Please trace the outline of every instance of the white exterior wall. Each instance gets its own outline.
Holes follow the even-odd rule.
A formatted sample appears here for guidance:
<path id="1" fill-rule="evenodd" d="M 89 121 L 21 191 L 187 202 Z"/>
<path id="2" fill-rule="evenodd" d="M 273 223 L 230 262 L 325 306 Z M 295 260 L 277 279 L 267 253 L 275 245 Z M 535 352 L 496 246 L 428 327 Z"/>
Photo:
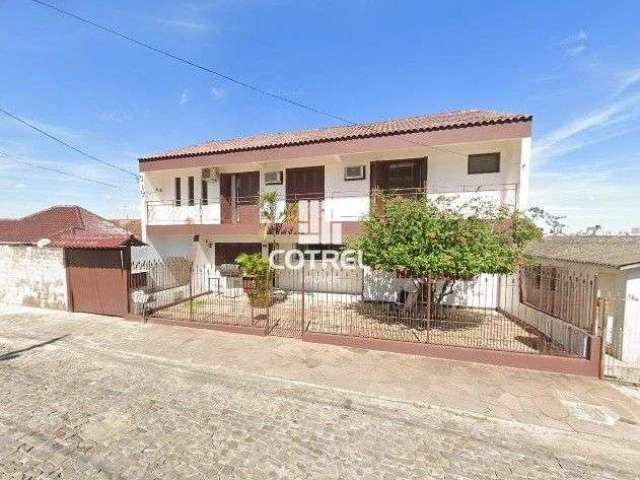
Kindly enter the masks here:
<path id="1" fill-rule="evenodd" d="M 625 284 L 624 323 L 622 339 L 622 360 L 627 362 L 640 363 L 640 268 L 636 268 L 625 272 Z"/>
<path id="2" fill-rule="evenodd" d="M 260 191 L 277 191 L 284 199 L 286 176 L 283 185 L 264 185 L 264 173 L 288 168 L 325 165 L 325 215 L 333 221 L 356 221 L 368 213 L 371 161 L 394 160 L 428 157 L 428 188 L 435 192 L 459 197 L 462 202 L 476 196 L 523 207 L 527 205 L 530 150 L 530 138 L 448 145 L 436 148 L 417 148 L 304 158 L 282 161 L 218 167 L 219 173 L 234 173 L 246 171 L 261 171 Z M 147 219 L 146 201 L 151 201 L 149 208 L 149 224 L 220 224 L 219 182 L 209 181 L 209 205 L 200 206 L 198 201 L 201 197 L 201 168 L 186 168 L 142 173 L 143 202 L 142 209 L 143 227 Z M 467 170 L 467 156 L 472 154 L 500 152 L 501 158 L 499 173 L 468 175 Z M 344 167 L 366 165 L 366 176 L 364 180 L 344 181 Z M 170 204 L 152 205 L 158 201 L 170 202 L 174 200 L 174 177 L 182 177 L 182 206 L 176 207 Z M 190 175 L 194 177 L 196 206 L 187 206 L 187 179 Z"/>
<path id="3" fill-rule="evenodd" d="M 0 245 L 0 271 L 2 275 L 0 279 L 0 304 L 7 305 L 22 305 L 65 310 L 67 309 L 67 288 L 66 273 L 64 262 L 63 250 L 59 248 L 38 248 L 33 246 L 17 245 Z"/>

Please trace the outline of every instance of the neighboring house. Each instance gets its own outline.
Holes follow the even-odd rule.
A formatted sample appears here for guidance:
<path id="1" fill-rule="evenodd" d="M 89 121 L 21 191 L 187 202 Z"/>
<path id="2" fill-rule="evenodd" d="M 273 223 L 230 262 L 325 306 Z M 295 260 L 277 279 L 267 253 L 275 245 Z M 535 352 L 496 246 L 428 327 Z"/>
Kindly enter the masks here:
<path id="1" fill-rule="evenodd" d="M 140 219 L 107 219 L 111 222 L 129 232 L 138 238 L 142 238 L 142 234 L 141 223 Z"/>
<path id="2" fill-rule="evenodd" d="M 91 212 L 77 206 L 55 206 L 22 218 L 13 220 L 0 219 L 0 304 L 15 304 L 112 315 L 125 315 L 128 311 L 128 274 L 130 270 L 130 251 L 132 246 L 139 246 L 143 243 L 128 231 Z"/>
<path id="3" fill-rule="evenodd" d="M 142 180 L 142 237 L 162 257 L 190 256 L 199 264 L 215 266 L 232 262 L 242 252 L 265 252 L 266 244 L 261 228 L 257 203 L 261 193 L 274 190 L 280 194 L 282 209 L 286 201 L 297 205 L 301 212 L 309 215 L 309 221 L 285 242 L 290 247 L 302 244 L 319 249 L 344 242 L 344 237 L 357 232 L 360 227 L 359 220 L 368 213 L 371 204 L 370 197 L 373 191 L 390 191 L 408 194 L 420 193 L 461 195 L 464 199 L 476 196 L 527 208 L 532 116 L 480 110 L 468 110 L 359 125 L 253 136 L 184 147 L 140 158 L 139 164 Z M 317 231 L 317 225 L 331 225 L 331 235 Z M 319 219 L 314 220 L 313 211 L 318 211 Z"/>
<path id="4" fill-rule="evenodd" d="M 545 289 L 551 293 L 546 297 L 537 295 L 536 289 L 544 290 L 545 284 L 536 279 L 548 277 L 553 281 L 558 278 L 558 271 L 570 270 L 575 275 L 596 278 L 597 294 L 605 303 L 600 307 L 605 309 L 606 321 L 606 329 L 605 336 L 609 355 L 621 361 L 640 364 L 640 236 L 552 236 L 531 244 L 526 249 L 526 253 L 534 258 L 539 270 L 533 272 L 524 293 L 526 299 L 539 308 L 548 310 L 558 303 L 553 301 L 554 294 L 559 288 Z"/>

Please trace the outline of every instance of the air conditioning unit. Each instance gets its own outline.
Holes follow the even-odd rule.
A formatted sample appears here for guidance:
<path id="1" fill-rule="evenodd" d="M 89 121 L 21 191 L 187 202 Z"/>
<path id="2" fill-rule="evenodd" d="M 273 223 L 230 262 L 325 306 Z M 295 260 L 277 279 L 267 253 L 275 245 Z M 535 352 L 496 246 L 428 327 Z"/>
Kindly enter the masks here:
<path id="1" fill-rule="evenodd" d="M 265 172 L 264 177 L 265 185 L 281 185 L 283 182 L 283 178 L 282 171 L 274 171 L 270 172 Z"/>
<path id="2" fill-rule="evenodd" d="M 359 166 L 351 166 L 345 167 L 344 172 L 344 181 L 361 180 L 365 180 L 365 165 Z"/>
<path id="3" fill-rule="evenodd" d="M 215 167 L 211 167 L 213 168 L 202 168 L 201 171 L 201 176 L 202 180 L 210 180 L 214 182 L 217 182 L 219 177 L 219 169 Z"/>

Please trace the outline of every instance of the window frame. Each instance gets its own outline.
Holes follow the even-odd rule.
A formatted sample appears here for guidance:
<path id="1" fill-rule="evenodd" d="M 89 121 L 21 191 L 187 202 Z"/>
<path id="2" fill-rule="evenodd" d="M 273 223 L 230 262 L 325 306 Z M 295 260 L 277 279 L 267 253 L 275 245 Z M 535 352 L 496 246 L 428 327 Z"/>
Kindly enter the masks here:
<path id="1" fill-rule="evenodd" d="M 501 169 L 501 152 L 486 152 L 488 153 L 473 154 L 469 154 L 467 160 L 467 175 L 474 175 L 493 174 L 500 173 Z M 489 157 L 494 156 L 497 163 L 497 169 L 489 171 L 472 171 L 471 164 L 472 160 L 476 160 L 480 159 L 484 157 Z"/>

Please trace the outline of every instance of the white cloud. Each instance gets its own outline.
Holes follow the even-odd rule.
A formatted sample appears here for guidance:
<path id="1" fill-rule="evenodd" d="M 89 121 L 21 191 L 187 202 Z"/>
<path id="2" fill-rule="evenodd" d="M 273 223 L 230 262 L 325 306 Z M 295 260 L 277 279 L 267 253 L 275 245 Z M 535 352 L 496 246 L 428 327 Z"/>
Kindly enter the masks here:
<path id="1" fill-rule="evenodd" d="M 211 90 L 211 94 L 214 98 L 218 99 L 222 98 L 225 94 L 226 93 L 224 89 L 220 87 L 215 87 L 214 85 Z"/>
<path id="2" fill-rule="evenodd" d="M 543 164 L 551 159 L 593 144 L 603 142 L 615 137 L 634 131 L 640 128 L 633 122 L 640 114 L 640 95 L 627 97 L 609 104 L 599 109 L 590 112 L 567 123 L 548 133 L 535 143 L 533 151 L 534 159 L 537 165 Z"/>
<path id="3" fill-rule="evenodd" d="M 187 19 L 174 19 L 154 18 L 153 21 L 157 24 L 176 30 L 193 33 L 200 33 L 210 31 L 215 29 L 212 25 L 199 21 Z"/>
<path id="4" fill-rule="evenodd" d="M 615 94 L 617 96 L 623 93 L 634 86 L 640 83 L 640 68 L 628 70 L 620 74 L 619 86 Z"/>
<path id="5" fill-rule="evenodd" d="M 574 57 L 584 53 L 587 47 L 587 42 L 589 37 L 587 32 L 581 29 L 580 31 L 561 40 L 558 45 L 563 48 L 566 55 L 569 56 Z"/>
<path id="6" fill-rule="evenodd" d="M 640 193 L 636 187 L 636 182 L 626 180 L 638 173 L 634 164 L 626 168 L 619 168 L 619 163 L 603 162 L 581 167 L 566 167 L 543 170 L 532 176 L 530 195 L 532 202 L 553 214 L 567 217 L 565 221 L 569 232 L 574 232 L 595 224 L 601 224 L 608 230 L 619 231 L 640 225 L 640 219 L 636 206 L 640 200 Z"/>
<path id="7" fill-rule="evenodd" d="M 183 105 L 188 103 L 191 101 L 191 97 L 189 92 L 190 91 L 185 89 L 182 93 L 179 100 L 179 105 Z"/>
<path id="8" fill-rule="evenodd" d="M 584 52 L 586 48 L 586 45 L 578 45 L 571 47 L 567 48 L 566 53 L 569 56 L 576 56 Z"/>
<path id="9" fill-rule="evenodd" d="M 25 188 L 25 184 L 21 182 L 19 182 L 15 184 L 14 188 L 17 189 L 23 189 Z"/>

